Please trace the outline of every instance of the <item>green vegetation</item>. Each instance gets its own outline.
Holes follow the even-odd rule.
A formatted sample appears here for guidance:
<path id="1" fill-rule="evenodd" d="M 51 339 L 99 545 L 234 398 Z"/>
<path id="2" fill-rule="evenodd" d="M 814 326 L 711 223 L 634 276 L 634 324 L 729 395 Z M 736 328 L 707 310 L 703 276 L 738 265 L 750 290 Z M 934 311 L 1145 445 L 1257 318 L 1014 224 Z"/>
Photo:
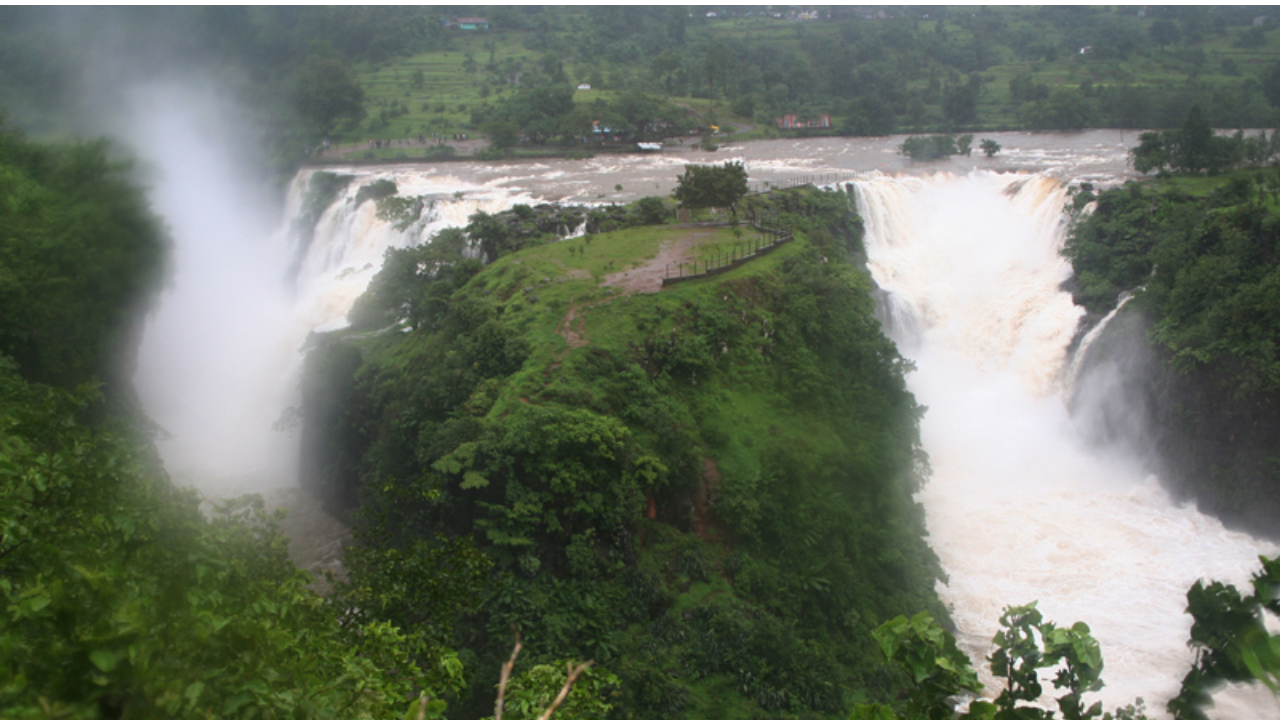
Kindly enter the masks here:
<path id="1" fill-rule="evenodd" d="M 677 186 L 673 194 L 676 200 L 685 206 L 693 209 L 710 208 L 728 208 L 732 210 L 736 221 L 736 203 L 748 193 L 747 174 L 742 162 L 727 162 L 722 166 L 686 165 L 684 173 L 677 178 Z"/>
<path id="2" fill-rule="evenodd" d="M 289 562 L 284 539 L 256 496 L 217 504 L 202 511 L 197 493 L 172 486 L 148 440 L 149 424 L 132 409 L 126 380 L 109 372 L 158 285 L 167 247 L 163 235 L 124 165 L 108 162 L 103 143 L 51 148 L 29 143 L 12 133 L 0 130 L 0 268 L 3 278 L 4 323 L 0 335 L 0 631 L 0 711 L 6 718 L 225 717 L 287 718 L 400 716 L 413 698 L 429 693 L 437 709 L 463 689 L 461 664 L 449 649 L 454 623 L 488 573 L 489 563 L 466 542 L 420 540 L 373 562 L 357 547 L 346 559 L 351 581 L 338 584 L 328 601 L 311 591 L 312 578 Z M 101 376 L 110 378 L 111 404 L 93 386 Z M 410 584 L 423 594 L 407 597 L 393 590 Z"/>
<path id="3" fill-rule="evenodd" d="M 956 155 L 970 156 L 971 150 L 972 135 L 963 135 L 958 138 L 948 134 L 923 137 L 913 136 L 906 139 L 899 149 L 900 153 L 909 157 L 914 161 L 928 161 Z"/>
<path id="4" fill-rule="evenodd" d="M 54 23 L 42 7 L 0 10 L 0 90 L 22 123 L 48 133 L 64 133 L 81 66 L 98 64 L 94 43 L 74 41 L 77 31 L 88 37 L 110 36 L 140 73 L 159 64 L 219 68 L 248 104 L 261 110 L 263 137 L 282 167 L 312 155 L 326 138 L 336 144 L 325 156 L 372 159 L 442 157 L 441 143 L 485 136 L 497 147 L 487 157 L 626 149 L 636 141 L 695 134 L 714 147 L 713 128 L 739 139 L 814 134 L 959 133 L 981 129 L 1070 130 L 1091 127 L 1176 128 L 1196 102 L 1212 127 L 1271 127 L 1280 101 L 1280 40 L 1273 20 L 1254 25 L 1258 10 L 1247 7 L 974 7 L 785 9 L 729 8 L 708 14 L 681 7 L 545 7 L 439 9 L 430 7 L 240 8 L 170 8 L 152 14 L 101 8 L 76 9 Z M 449 22 L 465 13 L 487 16 L 490 30 L 463 30 Z M 800 127 L 781 129 L 778 120 L 789 115 Z M 183 61 L 173 61 L 171 48 L 181 46 Z"/>
<path id="5" fill-rule="evenodd" d="M 958 695 L 983 690 L 967 656 L 957 648 L 955 638 L 925 612 L 909 618 L 899 616 L 873 631 L 886 661 L 906 672 L 912 683 L 905 708 L 876 703 L 856 706 L 849 720 L 1052 720 L 1054 712 L 1033 705 L 1043 693 L 1039 672 L 1051 670 L 1054 688 L 1067 691 L 1055 699 L 1063 720 L 1146 720 L 1143 698 L 1105 715 L 1100 701 L 1087 705 L 1083 695 L 1102 689 L 1103 658 L 1087 624 L 1078 622 L 1067 628 L 1044 620 L 1034 604 L 1006 608 L 1000 620 L 1001 629 L 992 640 L 997 650 L 989 657 L 992 673 L 1006 685 L 994 701 L 974 700 L 963 714 L 957 714 Z M 1198 581 L 1188 592 L 1188 613 L 1194 617 L 1190 645 L 1197 653 L 1196 661 L 1184 679 L 1180 693 L 1166 707 L 1176 720 L 1207 720 L 1206 710 L 1213 705 L 1211 693 L 1224 682 L 1260 682 L 1280 696 L 1280 636 L 1267 633 L 1265 613 L 1280 616 L 1280 603 L 1275 600 L 1275 589 L 1280 582 L 1280 559 L 1260 558 L 1264 569 L 1252 577 L 1253 593 L 1243 597 L 1235 586 Z"/>
<path id="6" fill-rule="evenodd" d="M 1274 433 L 1280 429 L 1280 321 L 1280 276 L 1276 268 L 1280 237 L 1280 209 L 1276 201 L 1280 178 L 1275 167 L 1247 167 L 1215 176 L 1171 175 L 1095 194 L 1087 186 L 1072 200 L 1073 213 L 1096 201 L 1096 210 L 1078 218 L 1063 250 L 1075 268 L 1074 298 L 1097 319 L 1117 305 L 1121 291 L 1136 295 L 1089 353 L 1099 362 L 1117 362 L 1125 390 L 1116 394 L 1132 396 L 1143 417 L 1141 434 L 1127 439 L 1156 450 L 1156 470 L 1177 496 L 1196 499 L 1200 508 L 1230 523 L 1268 536 L 1280 532 Z M 1224 148 L 1271 147 L 1271 140 L 1237 138 L 1216 137 L 1195 156 L 1212 158 Z M 1179 161 L 1179 165 L 1201 165 L 1200 161 Z"/>
<path id="7" fill-rule="evenodd" d="M 1273 159 L 1280 151 L 1280 142 L 1275 135 L 1268 140 L 1264 131 L 1261 135 L 1245 137 L 1243 131 L 1239 131 L 1233 136 L 1219 136 L 1214 134 L 1199 105 L 1193 105 L 1180 129 L 1143 133 L 1140 137 L 1140 145 L 1131 152 L 1134 168 L 1143 173 L 1157 170 L 1163 173 L 1171 170 L 1187 173 L 1207 172 L 1213 176 L 1225 169 L 1246 165 L 1261 166 Z"/>
<path id="8" fill-rule="evenodd" d="M 371 94 L 371 109 L 402 108 L 384 127 L 382 137 L 411 137 L 423 132 L 477 132 L 496 113 L 506 115 L 537 87 L 553 88 L 563 97 L 557 117 L 578 128 L 594 119 L 612 128 L 627 127 L 616 110 L 624 104 L 650 107 L 650 126 L 685 132 L 714 124 L 745 138 L 816 132 L 881 135 L 896 132 L 956 132 L 967 128 L 1065 130 L 1089 127 L 1177 127 L 1189 106 L 1199 101 L 1214 127 L 1274 125 L 1280 75 L 1272 72 L 1280 47 L 1272 25 L 1252 26 L 1256 13 L 1248 8 L 1060 8 L 1038 7 L 830 9 L 802 19 L 797 8 L 776 19 L 764 8 L 726 9 L 713 18 L 675 8 L 526 8 L 500 12 L 485 9 L 494 29 L 485 33 L 450 32 L 447 47 L 361 70 Z M 833 115 L 833 128 L 779 131 L 775 119 L 792 114 L 801 122 L 815 121 L 823 112 Z M 540 119 L 531 123 L 523 141 L 535 146 L 547 140 L 549 124 Z M 685 121 L 670 112 L 681 108 L 691 113 Z M 427 80 L 421 87 L 414 84 L 419 70 Z M 571 91 L 580 82 L 592 89 Z"/>
<path id="9" fill-rule="evenodd" d="M 342 607 L 326 603 L 307 586 L 312 579 L 289 562 L 283 538 L 256 498 L 229 502 L 203 517 L 195 493 L 175 491 L 146 449 L 128 438 L 128 428 L 87 426 L 77 419 L 97 400 L 91 391 L 66 392 L 24 382 L 7 361 L 0 370 L 0 419 L 4 447 L 0 493 L 0 547 L 4 572 L 0 587 L 6 609 L 0 616 L 0 705 L 11 718 L 190 717 L 382 717 L 403 710 L 424 680 L 437 692 L 460 687 L 456 660 L 434 651 L 440 669 L 418 666 L 409 655 L 412 640 L 388 622 L 340 622 Z"/>
<path id="10" fill-rule="evenodd" d="M 1280 302 L 1274 289 L 1280 286 L 1276 254 L 1280 216 L 1274 196 L 1280 177 L 1273 168 L 1238 171 L 1205 181 L 1178 178 L 1128 185 L 1096 195 L 1097 210 L 1078 221 L 1064 251 L 1073 263 L 1079 282 L 1075 300 L 1097 314 L 1113 308 L 1121 291 L 1144 289 L 1137 301 L 1155 323 L 1152 339 L 1170 354 L 1172 361 L 1183 370 L 1229 361 L 1236 369 L 1239 394 L 1280 391 L 1280 364 L 1274 353 L 1279 327 L 1273 315 Z"/>
<path id="11" fill-rule="evenodd" d="M 869 279 L 843 259 L 860 250 L 860 226 L 844 194 L 802 190 L 749 198 L 745 212 L 775 214 L 795 228 L 797 240 L 730 273 L 648 294 L 600 284 L 635 269 L 675 242 L 733 243 L 727 230 L 650 225 L 545 244 L 546 234 L 518 245 L 500 244 L 532 209 L 472 218 L 472 241 L 495 243 L 496 256 L 481 270 L 464 256 L 460 233 L 419 249 L 392 252 L 346 332 L 327 337 L 310 356 L 303 457 L 314 463 L 309 483 L 337 502 L 359 501 L 362 526 L 379 529 L 367 557 L 398 550 L 427 533 L 470 539 L 495 563 L 476 614 L 456 627 L 475 689 L 464 714 L 484 716 L 515 626 L 525 641 L 520 667 L 555 666 L 565 657 L 591 658 L 621 680 L 613 711 L 634 717 L 840 715 L 858 698 L 888 700 L 903 679 L 879 667 L 870 631 L 889 616 L 941 609 L 932 591 L 939 565 L 924 541 L 921 508 L 911 499 L 924 471 L 914 404 L 902 381 L 907 365 L 873 320 Z M 397 322 L 411 332 L 369 333 Z M 643 206 L 619 211 L 642 219 Z"/>
<path id="12" fill-rule="evenodd" d="M 56 148 L 32 144 L 0 124 L 0 224 L 0 353 L 15 359 L 25 375 L 38 381 L 70 388 L 96 377 L 116 381 L 125 348 L 122 344 L 150 292 L 160 285 L 168 239 L 130 182 L 128 165 L 110 160 L 104 141 Z"/>

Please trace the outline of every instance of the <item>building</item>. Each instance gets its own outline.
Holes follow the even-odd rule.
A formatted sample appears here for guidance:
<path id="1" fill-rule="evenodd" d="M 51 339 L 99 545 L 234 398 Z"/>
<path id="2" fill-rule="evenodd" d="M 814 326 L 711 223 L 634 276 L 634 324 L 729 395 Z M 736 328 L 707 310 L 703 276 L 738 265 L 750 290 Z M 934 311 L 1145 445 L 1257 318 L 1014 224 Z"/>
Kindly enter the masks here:
<path id="1" fill-rule="evenodd" d="M 471 31 L 482 30 L 490 30 L 490 24 L 488 20 L 484 18 L 474 17 L 460 17 L 453 22 L 459 29 Z"/>
<path id="2" fill-rule="evenodd" d="M 809 128 L 828 128 L 832 127 L 831 116 L 824 113 L 817 116 L 816 119 L 805 122 L 798 121 L 796 114 L 790 114 L 774 119 L 779 128 L 786 129 Z"/>

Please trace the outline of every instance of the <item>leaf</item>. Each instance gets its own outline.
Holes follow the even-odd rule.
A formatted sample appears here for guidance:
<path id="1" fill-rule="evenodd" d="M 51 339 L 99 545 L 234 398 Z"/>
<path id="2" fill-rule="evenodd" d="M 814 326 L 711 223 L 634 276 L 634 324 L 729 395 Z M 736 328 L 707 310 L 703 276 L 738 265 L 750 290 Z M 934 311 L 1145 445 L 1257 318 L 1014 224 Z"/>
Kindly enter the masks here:
<path id="1" fill-rule="evenodd" d="M 103 649 L 98 649 L 90 652 L 90 661 L 100 670 L 105 673 L 109 672 L 116 666 L 117 660 L 115 653 L 111 651 Z"/>
<path id="2" fill-rule="evenodd" d="M 465 489 L 477 489 L 486 487 L 490 484 L 485 476 L 479 472 L 472 470 L 465 473 L 460 488 Z"/>

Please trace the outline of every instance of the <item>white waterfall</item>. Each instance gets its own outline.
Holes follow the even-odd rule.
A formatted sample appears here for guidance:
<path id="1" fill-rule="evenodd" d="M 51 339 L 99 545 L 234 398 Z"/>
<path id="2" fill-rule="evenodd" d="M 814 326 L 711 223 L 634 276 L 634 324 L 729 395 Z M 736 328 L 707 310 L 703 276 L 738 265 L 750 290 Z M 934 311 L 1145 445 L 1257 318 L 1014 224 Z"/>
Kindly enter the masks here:
<path id="1" fill-rule="evenodd" d="M 1246 584 L 1260 554 L 1275 553 L 1275 546 L 1232 531 L 1190 507 L 1179 507 L 1127 457 L 1097 455 L 1079 440 L 1061 397 L 1067 349 L 1083 312 L 1059 286 L 1071 269 L 1059 253 L 1064 233 L 1065 186 L 1049 176 L 977 172 L 963 176 L 937 175 L 925 178 L 875 178 L 857 183 L 858 206 L 866 222 L 869 265 L 878 284 L 915 315 L 915 337 L 899 345 L 918 365 L 908 384 L 926 410 L 921 433 L 934 473 L 920 496 L 926 508 L 929 538 L 951 581 L 938 589 L 959 627 L 959 642 L 981 669 L 989 696 L 999 693 L 984 662 L 1003 607 L 1037 601 L 1046 618 L 1062 624 L 1088 622 L 1104 653 L 1106 689 L 1094 697 L 1111 710 L 1142 695 L 1157 718 L 1191 663 L 1184 593 L 1200 577 Z M 1234 689 L 1218 696 L 1220 717 L 1280 717 L 1275 699 L 1264 691 Z"/>
<path id="2" fill-rule="evenodd" d="M 519 203 L 538 202 L 533 196 L 434 169 L 352 171 L 353 179 L 318 218 L 313 238 L 300 258 L 293 228 L 312 172 L 300 172 L 289 191 L 283 220 L 255 192 L 255 185 L 222 108 L 178 87 L 138 91 L 138 113 L 128 130 L 152 177 L 151 201 L 174 237 L 173 279 L 149 320 L 139 352 L 134 381 L 148 415 L 172 436 L 158 443 L 174 480 L 217 496 L 296 486 L 296 439 L 272 428 L 287 406 L 296 405 L 303 345 L 311 331 L 341 328 L 352 305 L 381 266 L 385 249 L 422 243 L 443 227 L 462 226 L 475 211 L 499 212 Z M 354 202 L 359 188 L 382 178 L 396 182 L 400 196 L 422 197 L 424 210 L 418 222 L 401 231 L 376 216 L 376 202 Z M 300 259 L 296 279 L 290 279 L 290 267 Z"/>

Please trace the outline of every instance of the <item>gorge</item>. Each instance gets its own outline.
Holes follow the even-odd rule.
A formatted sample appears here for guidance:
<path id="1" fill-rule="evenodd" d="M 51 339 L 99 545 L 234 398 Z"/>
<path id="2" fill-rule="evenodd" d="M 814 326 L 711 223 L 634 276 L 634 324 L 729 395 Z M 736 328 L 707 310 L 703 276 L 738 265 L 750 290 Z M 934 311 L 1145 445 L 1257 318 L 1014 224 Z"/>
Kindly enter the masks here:
<path id="1" fill-rule="evenodd" d="M 462 226 L 472 213 L 548 201 L 600 203 L 667 194 L 684 162 L 745 160 L 753 182 L 856 171 L 852 192 L 865 224 L 868 267 L 897 320 L 891 332 L 902 353 L 917 364 L 907 384 L 925 410 L 920 428 L 933 475 L 917 498 L 925 507 L 929 541 L 950 580 L 937 590 L 952 612 L 962 645 L 980 666 L 1002 606 L 1039 600 L 1046 615 L 1065 623 L 1083 619 L 1093 628 L 1107 662 L 1105 700 L 1109 709 L 1143 695 L 1154 709 L 1172 693 L 1191 656 L 1184 644 L 1189 621 L 1183 613 L 1185 589 L 1200 576 L 1243 584 L 1260 553 L 1274 554 L 1275 545 L 1224 529 L 1219 521 L 1172 502 L 1131 450 L 1090 448 L 1068 412 L 1070 349 L 1083 312 L 1061 288 L 1071 269 L 1060 255 L 1069 182 L 1117 183 L 1126 177 L 1125 150 L 1115 132 L 1095 131 L 1067 137 L 996 133 L 1006 152 L 996 159 L 958 158 L 938 166 L 912 167 L 894 153 L 895 139 L 771 141 L 721 149 L 720 153 L 483 165 L 325 167 L 326 171 L 354 176 L 315 217 L 309 243 L 299 248 L 297 227 L 314 171 L 304 169 L 290 190 L 283 231 L 263 221 L 205 238 L 197 230 L 237 214 L 234 194 L 211 219 L 194 218 L 188 226 L 164 199 L 166 190 L 189 198 L 176 180 L 204 176 L 220 189 L 235 185 L 234 179 L 218 179 L 216 153 L 190 155 L 157 186 L 156 204 L 174 226 L 178 248 L 176 285 L 147 333 L 137 380 L 152 416 L 175 433 L 165 455 L 194 474 L 217 474 L 211 492 L 291 485 L 292 467 L 288 437 L 268 429 L 293 400 L 308 334 L 341 328 L 350 307 L 380 266 L 385 248 L 414 246 L 442 228 Z M 422 217 L 404 231 L 377 217 L 373 202 L 357 203 L 359 188 L 382 178 L 394 181 L 400 195 L 426 198 Z M 1274 715 L 1275 699 L 1257 692 L 1219 703 L 1224 717 Z M 220 443 L 212 457 L 269 461 L 218 470 L 199 458 L 211 439 Z M 186 409 L 160 407 L 156 398 L 181 399 L 181 388 L 216 388 L 209 395 L 183 398 Z M 203 312 L 197 337 L 179 336 Z M 181 144 L 199 147 L 201 138 L 186 135 Z M 226 267 L 225 276 L 196 271 Z M 241 344 L 248 326 L 255 346 Z M 224 240 L 244 238 L 250 250 Z M 290 288 L 290 265 L 300 268 Z M 190 355 L 165 355 L 175 347 Z"/>

